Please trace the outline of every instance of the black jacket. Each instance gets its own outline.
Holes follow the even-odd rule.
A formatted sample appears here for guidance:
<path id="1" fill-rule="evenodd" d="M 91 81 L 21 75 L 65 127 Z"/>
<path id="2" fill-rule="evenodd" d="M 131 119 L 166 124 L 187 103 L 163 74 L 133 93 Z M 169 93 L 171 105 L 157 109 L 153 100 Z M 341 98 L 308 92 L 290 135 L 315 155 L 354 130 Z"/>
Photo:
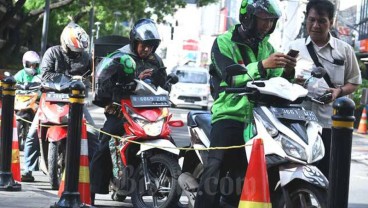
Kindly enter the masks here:
<path id="1" fill-rule="evenodd" d="M 162 60 L 158 55 L 154 53 L 149 56 L 145 59 L 143 59 L 139 58 L 137 54 L 130 50 L 130 45 L 127 45 L 117 50 L 125 54 L 128 54 L 133 58 L 136 63 L 135 77 L 138 78 L 139 74 L 146 69 L 150 69 L 150 68 L 154 69 L 151 79 L 153 85 L 157 86 L 156 87 L 160 86 L 162 88 L 167 90 L 167 86 L 165 86 L 166 81 L 167 77 L 166 69 L 164 67 Z"/>
<path id="2" fill-rule="evenodd" d="M 40 67 L 42 75 L 42 79 L 46 80 L 51 78 L 58 74 L 63 74 L 71 76 L 76 75 L 87 75 L 91 74 L 91 59 L 88 53 L 84 51 L 80 57 L 75 59 L 70 59 L 65 53 L 60 45 L 56 45 L 47 49 L 42 59 Z"/>

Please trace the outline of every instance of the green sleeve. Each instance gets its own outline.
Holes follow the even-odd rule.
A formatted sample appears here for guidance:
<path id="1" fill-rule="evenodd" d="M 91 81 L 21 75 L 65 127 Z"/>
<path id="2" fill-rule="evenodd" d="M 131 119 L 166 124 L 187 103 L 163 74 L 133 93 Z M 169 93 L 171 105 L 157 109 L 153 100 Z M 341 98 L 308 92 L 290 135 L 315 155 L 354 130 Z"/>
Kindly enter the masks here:
<path id="1" fill-rule="evenodd" d="M 23 74 L 23 69 L 19 71 L 14 75 L 14 79 L 15 79 L 17 83 L 22 83 L 23 81 L 23 76 L 24 72 Z"/>

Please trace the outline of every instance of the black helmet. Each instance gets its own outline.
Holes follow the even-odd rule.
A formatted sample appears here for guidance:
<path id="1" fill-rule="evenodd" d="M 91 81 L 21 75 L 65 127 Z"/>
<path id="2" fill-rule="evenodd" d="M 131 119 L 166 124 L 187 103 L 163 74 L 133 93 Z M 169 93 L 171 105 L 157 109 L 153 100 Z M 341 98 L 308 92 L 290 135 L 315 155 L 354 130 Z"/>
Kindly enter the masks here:
<path id="1" fill-rule="evenodd" d="M 130 32 L 130 47 L 131 51 L 136 52 L 136 47 L 137 41 L 143 42 L 143 43 L 148 45 L 153 46 L 153 54 L 161 42 L 161 41 L 156 25 L 151 19 L 139 19 L 134 25 Z"/>
<path id="2" fill-rule="evenodd" d="M 241 4 L 239 15 L 239 20 L 242 26 L 244 31 L 250 31 L 255 29 L 255 16 L 265 19 L 272 18 L 270 19 L 275 19 L 274 24 L 270 31 L 269 30 L 268 34 L 271 34 L 274 30 L 276 26 L 276 23 L 281 14 L 279 7 L 276 1 L 274 0 L 243 0 Z"/>

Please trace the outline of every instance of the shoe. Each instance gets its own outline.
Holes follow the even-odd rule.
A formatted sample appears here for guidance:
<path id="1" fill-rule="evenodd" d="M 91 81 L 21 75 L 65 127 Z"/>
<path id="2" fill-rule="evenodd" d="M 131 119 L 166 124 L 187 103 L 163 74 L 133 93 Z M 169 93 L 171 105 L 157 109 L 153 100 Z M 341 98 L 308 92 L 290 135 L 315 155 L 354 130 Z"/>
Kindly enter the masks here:
<path id="1" fill-rule="evenodd" d="M 32 175 L 32 173 L 27 173 L 23 175 L 22 173 L 21 180 L 23 182 L 34 182 L 35 180 L 35 179 Z"/>

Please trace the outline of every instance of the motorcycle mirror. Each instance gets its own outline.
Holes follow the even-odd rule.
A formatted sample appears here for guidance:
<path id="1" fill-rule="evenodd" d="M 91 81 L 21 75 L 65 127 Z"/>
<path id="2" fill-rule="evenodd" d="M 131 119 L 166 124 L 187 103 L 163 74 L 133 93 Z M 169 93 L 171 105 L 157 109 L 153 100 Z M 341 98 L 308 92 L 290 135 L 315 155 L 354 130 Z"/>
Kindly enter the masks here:
<path id="1" fill-rule="evenodd" d="M 245 74 L 247 74 L 247 69 L 244 67 L 238 64 L 235 64 L 227 66 L 225 70 L 226 70 L 228 76 L 235 76 Z"/>
<path id="2" fill-rule="evenodd" d="M 172 73 L 170 74 L 169 74 L 167 78 L 168 78 L 168 80 L 171 84 L 175 84 L 179 81 L 178 76 Z"/>
<path id="3" fill-rule="evenodd" d="M 4 74 L 6 76 L 11 76 L 11 73 L 7 71 L 5 71 Z"/>
<path id="4" fill-rule="evenodd" d="M 176 127 L 183 127 L 184 126 L 184 122 L 180 120 L 176 120 L 174 121 L 169 121 L 168 124 L 169 126 Z"/>
<path id="5" fill-rule="evenodd" d="M 312 70 L 311 75 L 311 76 L 317 78 L 321 78 L 326 74 L 326 70 L 322 67 L 316 67 Z"/>

